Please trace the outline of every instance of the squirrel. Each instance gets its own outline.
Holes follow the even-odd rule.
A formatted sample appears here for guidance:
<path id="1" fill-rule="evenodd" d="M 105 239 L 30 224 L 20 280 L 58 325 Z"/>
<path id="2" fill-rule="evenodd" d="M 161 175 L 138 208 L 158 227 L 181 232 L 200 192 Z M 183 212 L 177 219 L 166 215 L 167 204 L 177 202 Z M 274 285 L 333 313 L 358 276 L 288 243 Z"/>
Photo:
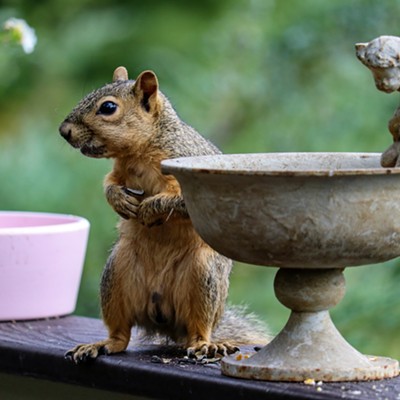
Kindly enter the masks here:
<path id="1" fill-rule="evenodd" d="M 132 326 L 142 327 L 147 335 L 159 334 L 171 339 L 186 349 L 188 355 L 212 357 L 234 353 L 241 344 L 266 344 L 270 339 L 263 324 L 256 317 L 239 306 L 225 306 L 228 290 L 232 261 L 218 253 L 205 243 L 196 232 L 188 214 L 178 181 L 171 175 L 161 174 L 161 160 L 186 156 L 220 154 L 218 148 L 181 120 L 165 95 L 160 91 L 157 77 L 153 71 L 144 71 L 134 80 L 129 80 L 127 69 L 118 66 L 113 75 L 113 81 L 85 96 L 62 123 L 59 130 L 62 137 L 86 156 L 97 158 L 110 158 L 114 159 L 113 170 L 104 178 L 104 190 L 107 201 L 121 218 L 118 225 L 119 237 L 108 258 L 101 278 L 100 295 L 102 316 L 110 337 L 96 343 L 79 345 L 67 352 L 66 357 L 77 363 L 126 350 L 131 337 Z"/>

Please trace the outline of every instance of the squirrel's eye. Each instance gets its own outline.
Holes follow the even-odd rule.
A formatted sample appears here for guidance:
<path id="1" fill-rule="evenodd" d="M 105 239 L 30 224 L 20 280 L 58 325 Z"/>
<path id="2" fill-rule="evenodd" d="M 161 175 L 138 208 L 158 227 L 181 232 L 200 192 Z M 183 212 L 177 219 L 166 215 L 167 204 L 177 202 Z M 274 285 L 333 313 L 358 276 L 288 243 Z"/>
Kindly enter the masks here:
<path id="1" fill-rule="evenodd" d="M 112 115 L 116 110 L 118 106 L 114 102 L 110 101 L 104 101 L 106 102 L 102 103 L 97 112 L 97 114 L 108 115 Z"/>

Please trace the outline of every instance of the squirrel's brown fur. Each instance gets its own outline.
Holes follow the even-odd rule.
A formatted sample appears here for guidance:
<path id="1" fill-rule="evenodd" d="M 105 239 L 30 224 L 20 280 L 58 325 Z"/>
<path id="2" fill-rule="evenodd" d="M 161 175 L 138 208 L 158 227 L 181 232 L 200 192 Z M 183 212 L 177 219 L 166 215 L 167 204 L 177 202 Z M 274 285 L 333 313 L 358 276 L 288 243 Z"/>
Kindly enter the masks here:
<path id="1" fill-rule="evenodd" d="M 173 176 L 161 174 L 160 163 L 165 159 L 186 156 L 216 154 L 220 151 L 191 127 L 181 121 L 167 99 L 158 89 L 158 80 L 152 71 L 144 71 L 135 81 L 129 80 L 125 67 L 118 67 L 114 73 L 113 82 L 87 95 L 66 118 L 60 127 L 60 134 L 74 147 L 79 148 L 85 156 L 114 158 L 114 169 L 105 177 L 104 188 L 107 201 L 121 217 L 119 225 L 119 237 L 106 264 L 101 281 L 101 302 L 103 319 L 109 331 L 109 338 L 97 343 L 76 347 L 66 354 L 77 363 L 104 353 L 109 354 L 125 350 L 130 339 L 132 326 L 142 327 L 149 333 L 161 333 L 184 345 L 190 354 L 198 352 L 209 355 L 234 352 L 236 345 L 246 343 L 265 343 L 268 339 L 258 324 L 239 309 L 232 309 L 225 313 L 224 322 L 219 328 L 228 292 L 231 261 L 213 250 L 196 233 L 189 218 L 177 180 Z"/>

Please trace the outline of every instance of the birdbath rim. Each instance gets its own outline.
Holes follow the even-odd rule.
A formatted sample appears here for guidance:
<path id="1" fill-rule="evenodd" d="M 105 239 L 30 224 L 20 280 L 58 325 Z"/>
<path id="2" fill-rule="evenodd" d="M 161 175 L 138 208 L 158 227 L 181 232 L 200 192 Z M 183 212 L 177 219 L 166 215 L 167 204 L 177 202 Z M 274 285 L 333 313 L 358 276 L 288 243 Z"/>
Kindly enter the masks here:
<path id="1" fill-rule="evenodd" d="M 221 154 L 175 158 L 162 161 L 161 166 L 164 173 L 173 173 L 173 171 L 196 173 L 233 175 L 272 176 L 344 176 L 400 174 L 400 167 L 384 168 L 380 165 L 381 153 L 341 152 L 262 152 L 260 153 L 249 153 Z"/>

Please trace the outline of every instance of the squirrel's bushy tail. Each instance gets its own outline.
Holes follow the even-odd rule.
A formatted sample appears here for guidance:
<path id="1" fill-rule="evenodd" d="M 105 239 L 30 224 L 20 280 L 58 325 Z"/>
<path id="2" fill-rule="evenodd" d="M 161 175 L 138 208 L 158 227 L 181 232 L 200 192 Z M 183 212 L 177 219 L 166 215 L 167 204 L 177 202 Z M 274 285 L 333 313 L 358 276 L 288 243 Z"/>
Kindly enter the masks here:
<path id="1" fill-rule="evenodd" d="M 243 305 L 226 305 L 224 313 L 218 325 L 212 334 L 212 340 L 221 343 L 228 342 L 234 345 L 240 345 L 253 344 L 264 345 L 271 341 L 272 337 L 268 330 L 266 324 L 261 321 L 254 313 L 248 312 L 247 307 Z"/>

